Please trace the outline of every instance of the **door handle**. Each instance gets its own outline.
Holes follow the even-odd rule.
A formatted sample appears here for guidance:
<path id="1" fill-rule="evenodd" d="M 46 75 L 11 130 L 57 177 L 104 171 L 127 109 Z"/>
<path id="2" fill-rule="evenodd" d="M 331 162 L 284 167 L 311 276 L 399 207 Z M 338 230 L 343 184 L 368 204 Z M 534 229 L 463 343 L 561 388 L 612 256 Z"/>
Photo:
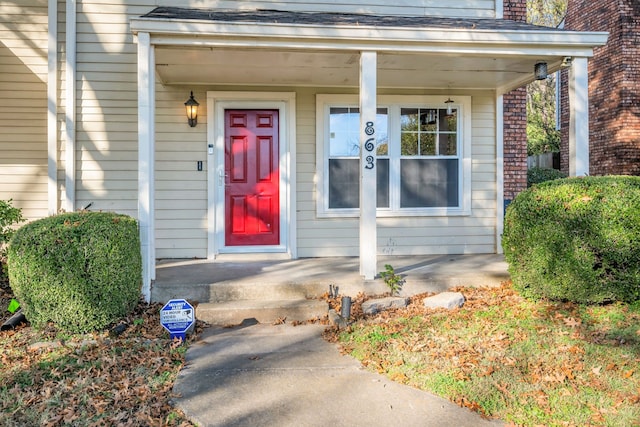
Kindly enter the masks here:
<path id="1" fill-rule="evenodd" d="M 220 170 L 219 173 L 219 185 L 221 186 L 226 184 L 226 181 L 228 177 L 228 175 L 225 170 Z"/>

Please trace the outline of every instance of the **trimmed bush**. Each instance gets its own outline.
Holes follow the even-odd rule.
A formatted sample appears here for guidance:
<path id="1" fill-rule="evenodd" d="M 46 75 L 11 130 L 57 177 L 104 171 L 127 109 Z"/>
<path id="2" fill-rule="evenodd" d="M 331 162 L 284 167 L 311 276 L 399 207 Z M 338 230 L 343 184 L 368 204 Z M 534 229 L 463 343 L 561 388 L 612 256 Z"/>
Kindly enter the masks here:
<path id="1" fill-rule="evenodd" d="M 532 167 L 527 170 L 527 187 L 531 187 L 532 185 L 556 179 L 565 178 L 566 174 L 556 169 L 548 168 Z"/>
<path id="2" fill-rule="evenodd" d="M 60 329 L 74 333 L 79 333 L 102 329 L 131 311 L 139 301 L 142 278 L 142 268 L 137 221 L 131 217 L 113 213 L 91 212 L 77 212 L 48 217 L 25 225 L 16 232 L 9 245 L 8 260 L 10 285 L 21 305 L 27 318 L 35 328 L 41 328 L 51 321 Z"/>
<path id="3" fill-rule="evenodd" d="M 615 177 L 597 177 L 569 178 L 545 182 L 520 193 L 509 206 L 506 213 L 502 244 L 514 286 L 525 296 L 558 300 L 568 300 L 583 303 L 600 303 L 612 301 L 634 302 L 640 299 L 640 177 L 619 176 Z"/>

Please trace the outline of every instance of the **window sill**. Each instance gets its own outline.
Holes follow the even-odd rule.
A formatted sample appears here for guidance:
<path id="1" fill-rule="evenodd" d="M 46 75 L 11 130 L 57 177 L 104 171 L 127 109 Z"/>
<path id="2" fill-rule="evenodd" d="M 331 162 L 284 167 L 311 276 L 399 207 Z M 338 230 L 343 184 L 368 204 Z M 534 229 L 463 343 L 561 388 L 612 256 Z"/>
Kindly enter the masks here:
<path id="1" fill-rule="evenodd" d="M 471 209 L 451 208 L 431 208 L 429 209 L 406 209 L 394 211 L 386 209 L 385 210 L 379 209 L 376 214 L 376 218 L 414 217 L 448 217 L 471 216 Z M 334 210 L 318 211 L 317 215 L 318 218 L 359 218 L 359 209 L 332 209 Z"/>

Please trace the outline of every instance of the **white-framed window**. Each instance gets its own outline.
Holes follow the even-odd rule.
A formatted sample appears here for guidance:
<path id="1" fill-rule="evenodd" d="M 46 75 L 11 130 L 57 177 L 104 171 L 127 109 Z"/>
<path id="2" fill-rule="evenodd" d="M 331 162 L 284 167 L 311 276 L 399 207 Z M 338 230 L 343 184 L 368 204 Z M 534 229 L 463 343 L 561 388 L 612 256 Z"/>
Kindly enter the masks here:
<path id="1" fill-rule="evenodd" d="M 442 96 L 379 96 L 377 103 L 376 128 L 377 216 L 434 216 L 470 214 L 471 150 L 471 98 L 467 96 L 452 97 L 454 102 L 446 103 L 447 98 Z M 317 212 L 319 217 L 359 216 L 360 157 L 358 96 L 354 95 L 330 95 L 318 94 L 316 100 L 317 140 Z"/>

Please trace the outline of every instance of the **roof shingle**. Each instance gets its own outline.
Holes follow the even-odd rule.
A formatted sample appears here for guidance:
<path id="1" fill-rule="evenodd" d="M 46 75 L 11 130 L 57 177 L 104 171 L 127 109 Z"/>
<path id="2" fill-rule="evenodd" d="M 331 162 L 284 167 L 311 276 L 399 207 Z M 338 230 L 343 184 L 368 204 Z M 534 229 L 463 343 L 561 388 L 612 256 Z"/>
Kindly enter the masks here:
<path id="1" fill-rule="evenodd" d="M 363 14 L 313 12 L 297 12 L 270 10 L 232 10 L 165 7 L 158 7 L 143 16 L 143 18 L 164 19 L 195 20 L 204 20 L 220 22 L 275 23 L 326 26 L 352 26 L 447 29 L 478 30 L 489 30 L 539 31 L 550 30 L 550 28 L 514 21 L 502 19 L 476 19 L 421 16 L 388 16 Z"/>

